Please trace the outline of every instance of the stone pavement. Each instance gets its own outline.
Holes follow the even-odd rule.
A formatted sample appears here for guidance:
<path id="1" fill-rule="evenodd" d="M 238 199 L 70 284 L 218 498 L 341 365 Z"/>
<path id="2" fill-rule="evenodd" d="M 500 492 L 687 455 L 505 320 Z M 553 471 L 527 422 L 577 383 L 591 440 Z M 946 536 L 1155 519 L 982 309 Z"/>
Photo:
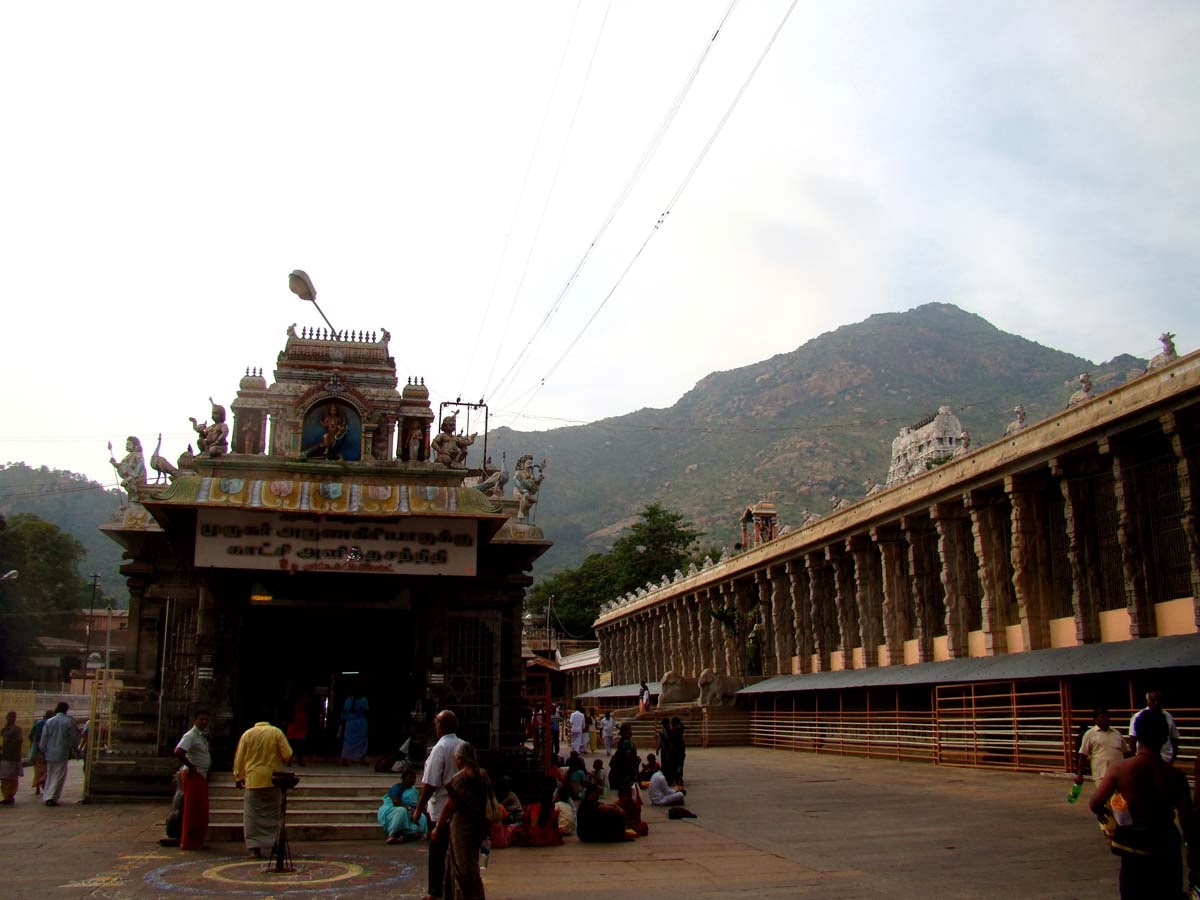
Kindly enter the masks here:
<path id="1" fill-rule="evenodd" d="M 1067 804 L 1068 779 L 743 748 L 692 749 L 687 757 L 688 805 L 700 818 L 670 822 L 660 810 L 646 808 L 650 836 L 621 845 L 587 845 L 570 838 L 563 848 L 512 848 L 495 851 L 485 878 L 489 898 L 698 898 L 719 897 L 884 898 L 1115 898 L 1117 862 L 1104 845 L 1083 798 L 1074 807 Z M 389 846 L 379 842 L 316 842 L 292 845 L 303 875 L 263 875 L 261 862 L 247 863 L 238 844 L 218 844 L 207 852 L 189 853 L 158 847 L 166 805 L 78 805 L 81 772 L 73 764 L 63 805 L 48 809 L 35 801 L 25 779 L 15 807 L 0 808 L 0 894 L 5 898 L 145 898 L 234 896 L 331 898 L 418 897 L 425 892 L 425 844 Z"/>

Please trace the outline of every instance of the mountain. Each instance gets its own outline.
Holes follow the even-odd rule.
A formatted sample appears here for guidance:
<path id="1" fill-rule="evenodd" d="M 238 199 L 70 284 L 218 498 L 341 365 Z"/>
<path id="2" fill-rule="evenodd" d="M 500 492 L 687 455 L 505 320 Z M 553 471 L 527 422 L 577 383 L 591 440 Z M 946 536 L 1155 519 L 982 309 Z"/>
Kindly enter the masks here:
<path id="1" fill-rule="evenodd" d="M 826 514 L 833 494 L 852 500 L 863 497 L 867 484 L 885 481 L 892 442 L 902 425 L 914 423 L 945 405 L 951 406 L 978 446 L 1001 436 L 1017 402 L 1023 404 L 1032 423 L 1065 406 L 1080 373 L 1089 372 L 1098 393 L 1143 372 L 1147 361 L 1124 355 L 1100 365 L 999 330 L 980 317 L 949 304 L 933 303 L 900 313 L 879 314 L 812 339 L 799 348 L 741 368 L 709 374 L 670 408 L 641 410 L 590 424 L 527 434 L 502 427 L 489 435 L 489 451 L 495 459 L 504 451 L 510 463 L 522 452 L 548 458 L 547 475 L 534 518 L 556 546 L 537 563 L 539 576 L 579 562 L 587 553 L 605 549 L 645 504 L 656 501 L 687 516 L 713 540 L 730 546 L 740 536 L 739 515 L 746 506 L 766 497 L 776 502 L 781 524 L 800 524 L 805 510 Z"/>
<path id="2" fill-rule="evenodd" d="M 35 468 L 20 462 L 0 466 L 0 514 L 8 516 L 18 513 L 28 513 L 50 522 L 77 539 L 85 548 L 86 556 L 80 565 L 80 576 L 90 584 L 92 572 L 99 574 L 97 605 L 102 607 L 101 597 L 110 597 L 116 609 L 128 606 L 128 588 L 118 570 L 122 560 L 122 548 L 97 529 L 112 518 L 122 502 L 118 492 L 106 489 L 83 475 L 43 467 Z"/>

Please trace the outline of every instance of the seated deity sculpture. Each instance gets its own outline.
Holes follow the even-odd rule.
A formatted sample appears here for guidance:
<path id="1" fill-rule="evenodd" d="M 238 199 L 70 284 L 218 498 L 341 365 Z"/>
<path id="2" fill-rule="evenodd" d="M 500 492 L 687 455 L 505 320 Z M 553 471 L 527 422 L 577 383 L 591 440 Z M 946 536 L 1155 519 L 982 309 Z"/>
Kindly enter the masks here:
<path id="1" fill-rule="evenodd" d="M 1012 409 L 1015 415 L 1015 419 L 1007 424 L 1005 431 L 1005 436 L 1014 434 L 1025 428 L 1025 422 L 1026 414 L 1023 405 L 1019 404 Z"/>
<path id="2" fill-rule="evenodd" d="M 224 456 L 228 451 L 228 443 L 229 427 L 225 422 L 226 414 L 223 406 L 213 402 L 211 412 L 213 423 L 198 423 L 194 417 L 189 418 L 197 435 L 198 456 L 214 458 Z"/>
<path id="3" fill-rule="evenodd" d="M 450 467 L 461 467 L 465 462 L 469 447 L 475 440 L 477 434 L 465 435 L 456 435 L 456 416 L 452 414 L 446 417 L 442 421 L 439 434 L 432 439 L 430 447 L 433 458 L 437 463 Z"/>
<path id="4" fill-rule="evenodd" d="M 1071 396 L 1068 402 L 1068 408 L 1081 404 L 1092 399 L 1092 384 L 1089 373 L 1082 373 L 1078 379 L 1081 388 L 1074 392 Z"/>

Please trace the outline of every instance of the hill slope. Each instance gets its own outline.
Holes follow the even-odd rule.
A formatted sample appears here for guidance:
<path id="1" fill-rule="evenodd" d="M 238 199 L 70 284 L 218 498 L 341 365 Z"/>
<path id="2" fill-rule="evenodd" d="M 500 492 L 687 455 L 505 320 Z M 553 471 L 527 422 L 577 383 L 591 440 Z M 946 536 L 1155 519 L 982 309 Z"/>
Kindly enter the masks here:
<path id="1" fill-rule="evenodd" d="M 556 545 L 538 565 L 539 574 L 577 563 L 588 552 L 604 548 L 645 504 L 655 500 L 687 515 L 713 539 L 730 544 L 736 539 L 738 515 L 745 506 L 768 496 L 778 505 L 781 523 L 800 523 L 805 509 L 825 513 L 832 493 L 854 500 L 865 493 L 864 483 L 885 480 L 892 441 L 901 427 L 950 404 L 978 445 L 1001 436 L 1016 403 L 1023 403 L 1031 423 L 1064 406 L 1081 372 L 1090 371 L 1097 391 L 1105 390 L 1144 370 L 1145 362 L 1126 355 L 1100 365 L 1001 331 L 980 317 L 948 304 L 929 304 L 901 313 L 880 314 L 822 335 L 791 351 L 739 369 L 709 374 L 669 409 L 646 409 L 587 425 L 526 434 L 499 428 L 488 437 L 494 459 L 504 450 L 511 464 L 522 451 L 548 457 L 548 477 L 535 518 Z"/>

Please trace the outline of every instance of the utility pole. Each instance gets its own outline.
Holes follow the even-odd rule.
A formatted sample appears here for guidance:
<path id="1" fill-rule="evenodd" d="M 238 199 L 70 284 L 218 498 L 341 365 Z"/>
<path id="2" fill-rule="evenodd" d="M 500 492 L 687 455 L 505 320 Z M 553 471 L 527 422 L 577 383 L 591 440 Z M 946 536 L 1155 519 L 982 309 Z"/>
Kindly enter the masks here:
<path id="1" fill-rule="evenodd" d="M 85 654 L 83 662 L 83 693 L 88 694 L 88 664 L 90 656 L 91 629 L 92 619 L 92 612 L 95 606 L 99 575 L 96 572 L 91 575 L 92 580 L 91 599 L 89 609 L 87 610 L 86 627 L 86 635 Z"/>

